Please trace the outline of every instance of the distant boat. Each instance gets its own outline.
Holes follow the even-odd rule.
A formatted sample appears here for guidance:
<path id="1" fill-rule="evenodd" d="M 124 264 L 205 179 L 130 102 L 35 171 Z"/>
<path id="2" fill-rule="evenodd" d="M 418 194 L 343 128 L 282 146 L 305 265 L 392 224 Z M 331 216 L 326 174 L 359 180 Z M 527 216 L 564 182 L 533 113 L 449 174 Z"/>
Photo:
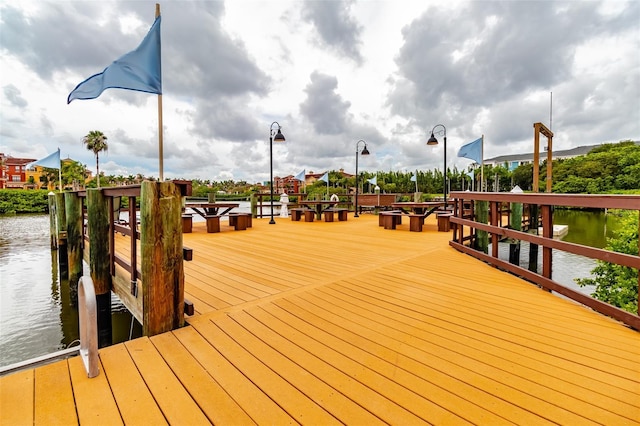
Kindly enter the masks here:
<path id="1" fill-rule="evenodd" d="M 558 225 L 554 224 L 553 227 L 553 237 L 561 239 L 562 238 L 568 233 L 569 229 L 568 225 Z M 543 227 L 539 227 L 538 230 L 538 235 L 542 235 L 543 231 Z"/>

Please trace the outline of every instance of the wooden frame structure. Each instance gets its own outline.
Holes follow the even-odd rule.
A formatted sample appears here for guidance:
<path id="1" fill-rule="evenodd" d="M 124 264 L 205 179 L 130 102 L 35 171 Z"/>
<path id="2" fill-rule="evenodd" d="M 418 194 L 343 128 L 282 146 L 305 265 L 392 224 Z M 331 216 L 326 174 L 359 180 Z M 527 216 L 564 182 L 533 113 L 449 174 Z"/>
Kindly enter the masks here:
<path id="1" fill-rule="evenodd" d="M 547 162 L 546 185 L 546 192 L 551 192 L 552 184 L 552 148 L 553 132 L 542 123 L 538 122 L 533 124 L 534 130 L 534 147 L 533 170 L 533 192 L 539 192 L 539 162 L 540 158 L 539 139 L 541 133 L 547 137 Z"/>

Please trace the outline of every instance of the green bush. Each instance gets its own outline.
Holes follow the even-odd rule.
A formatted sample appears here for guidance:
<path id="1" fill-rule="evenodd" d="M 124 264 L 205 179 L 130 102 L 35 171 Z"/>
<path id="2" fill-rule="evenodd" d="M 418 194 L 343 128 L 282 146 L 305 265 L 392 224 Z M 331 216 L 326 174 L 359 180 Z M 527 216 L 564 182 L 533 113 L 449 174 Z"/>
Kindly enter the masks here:
<path id="1" fill-rule="evenodd" d="M 638 269 L 622 266 L 599 260 L 596 267 L 591 272 L 594 278 L 579 279 L 575 280 L 580 286 L 595 285 L 595 291 L 592 296 L 600 300 L 632 313 L 638 313 Z M 614 236 L 608 240 L 607 250 L 638 256 L 638 211 L 621 211 L 621 226 Z"/>
<path id="2" fill-rule="evenodd" d="M 48 190 L 32 190 L 10 189 L 2 189 L 0 192 L 0 214 L 38 213 L 48 213 Z"/>

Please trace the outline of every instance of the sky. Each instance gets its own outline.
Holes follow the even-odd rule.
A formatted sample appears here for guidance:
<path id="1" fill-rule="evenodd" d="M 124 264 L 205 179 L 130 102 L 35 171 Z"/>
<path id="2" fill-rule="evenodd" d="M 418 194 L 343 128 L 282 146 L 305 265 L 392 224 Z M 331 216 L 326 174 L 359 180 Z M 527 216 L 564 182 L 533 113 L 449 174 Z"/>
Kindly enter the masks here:
<path id="1" fill-rule="evenodd" d="M 358 158 L 358 171 L 408 171 L 443 169 L 446 131 L 446 165 L 466 170 L 473 161 L 456 156 L 460 147 L 484 135 L 484 158 L 533 152 L 533 124 L 540 121 L 554 132 L 553 150 L 640 138 L 640 1 L 491 1 L 365 0 L 267 1 L 237 0 L 229 1 L 161 1 L 163 164 L 164 179 L 269 181 L 271 156 L 275 177 L 339 169 L 355 174 L 357 149 L 365 142 L 371 155 Z M 83 145 L 82 138 L 94 129 L 108 136 L 108 151 L 100 155 L 100 171 L 108 175 L 159 176 L 158 95 L 111 88 L 95 99 L 66 102 L 68 94 L 81 82 L 138 46 L 154 22 L 155 1 L 94 1 L 0 0 L 0 152 L 16 157 L 40 159 L 60 148 L 62 157 L 77 160 L 95 172 L 95 156 Z M 270 131 L 279 126 L 287 141 L 269 144 Z M 440 143 L 434 147 L 425 145 L 433 129 Z"/>

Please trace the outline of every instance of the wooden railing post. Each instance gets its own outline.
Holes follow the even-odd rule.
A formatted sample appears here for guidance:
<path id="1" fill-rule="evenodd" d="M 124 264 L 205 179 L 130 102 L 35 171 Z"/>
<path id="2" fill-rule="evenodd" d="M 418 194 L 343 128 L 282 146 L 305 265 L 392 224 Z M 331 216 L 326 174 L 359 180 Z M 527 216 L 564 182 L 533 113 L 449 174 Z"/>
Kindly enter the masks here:
<path id="1" fill-rule="evenodd" d="M 87 189 L 87 196 L 90 272 L 95 288 L 97 308 L 98 342 L 99 347 L 104 347 L 112 344 L 111 305 L 111 284 L 109 244 L 109 235 L 110 227 L 108 210 L 109 206 L 108 199 L 100 189 Z"/>
<path id="2" fill-rule="evenodd" d="M 172 182 L 158 182 L 144 181 L 141 187 L 140 215 L 141 219 L 141 240 L 143 312 L 143 335 L 153 335 L 171 330 L 184 325 L 184 273 L 183 266 L 181 210 L 181 190 Z"/>
<path id="3" fill-rule="evenodd" d="M 69 286 L 76 287 L 83 271 L 82 252 L 82 228 L 83 224 L 82 209 L 82 201 L 78 194 L 73 192 L 67 192 L 65 195 L 65 202 L 67 237 L 67 252 L 69 276 Z"/>

